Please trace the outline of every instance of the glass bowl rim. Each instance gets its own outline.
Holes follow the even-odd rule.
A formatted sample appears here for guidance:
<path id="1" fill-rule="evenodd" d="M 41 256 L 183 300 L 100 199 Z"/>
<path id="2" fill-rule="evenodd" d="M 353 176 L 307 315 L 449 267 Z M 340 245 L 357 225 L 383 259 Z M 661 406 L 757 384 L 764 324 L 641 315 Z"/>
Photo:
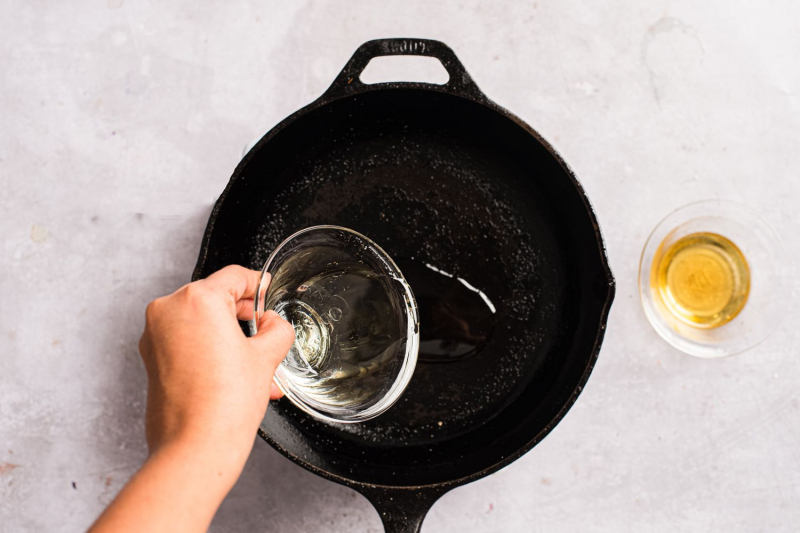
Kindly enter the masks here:
<path id="1" fill-rule="evenodd" d="M 338 230 L 355 236 L 365 241 L 377 251 L 377 257 L 388 264 L 398 275 L 407 299 L 406 304 L 412 313 L 416 327 L 411 330 L 409 325 L 410 334 L 407 339 L 411 346 L 407 350 L 400 371 L 389 389 L 383 397 L 373 405 L 366 409 L 344 418 L 316 409 L 300 399 L 292 391 L 281 384 L 277 375 L 280 365 L 276 370 L 273 382 L 294 405 L 315 418 L 336 423 L 356 423 L 372 419 L 383 413 L 396 403 L 407 387 L 413 374 L 418 359 L 419 343 L 419 312 L 416 300 L 408 282 L 392 258 L 383 248 L 368 237 L 352 229 L 336 225 L 315 225 L 297 231 L 284 239 L 272 252 L 262 267 L 254 299 L 254 315 L 250 323 L 251 334 L 256 333 L 262 292 L 266 295 L 264 284 L 266 276 L 278 253 L 291 241 L 304 234 L 315 231 Z"/>
<path id="2" fill-rule="evenodd" d="M 786 268 L 789 268 L 785 247 L 783 242 L 776 230 L 755 210 L 749 206 L 728 199 L 710 198 L 691 202 L 675 208 L 659 220 L 647 237 L 639 259 L 637 285 L 640 302 L 649 323 L 662 339 L 678 350 L 691 356 L 708 359 L 717 359 L 739 354 L 752 349 L 765 341 L 779 327 L 779 322 L 772 323 L 757 340 L 735 349 L 720 349 L 716 354 L 698 349 L 689 339 L 686 343 L 680 343 L 672 336 L 666 334 L 660 326 L 661 321 L 647 305 L 653 297 L 648 294 L 649 282 L 642 281 L 650 278 L 650 270 L 644 272 L 645 263 L 649 261 L 652 269 L 652 261 L 661 242 L 654 244 L 654 238 L 664 227 L 666 223 L 682 212 L 697 208 L 703 205 L 715 207 L 717 211 L 708 215 L 734 221 L 733 215 L 724 211 L 738 212 L 746 215 L 757 222 L 770 238 Z M 691 217 L 672 224 L 661 239 L 662 241 L 683 225 L 701 217 Z M 656 246 L 656 251 L 651 251 L 651 242 Z M 686 338 L 676 332 L 675 336 L 684 339 Z M 791 304 L 787 302 L 783 305 L 788 309 Z"/>

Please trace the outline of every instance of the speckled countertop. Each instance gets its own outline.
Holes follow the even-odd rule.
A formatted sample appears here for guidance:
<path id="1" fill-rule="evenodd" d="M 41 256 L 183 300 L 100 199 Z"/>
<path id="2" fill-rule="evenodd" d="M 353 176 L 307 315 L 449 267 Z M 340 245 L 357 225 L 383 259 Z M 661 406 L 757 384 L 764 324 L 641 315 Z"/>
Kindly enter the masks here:
<path id="1" fill-rule="evenodd" d="M 601 5 L 577 1 L 501 2 L 412 1 L 170 2 L 100 0 L 65 3 L 6 1 L 0 10 L 0 210 L 0 531 L 75 531 L 87 527 L 145 457 L 143 426 L 145 375 L 136 350 L 146 302 L 189 280 L 209 211 L 249 141 L 320 94 L 359 44 L 375 37 L 412 36 L 440 39 L 452 46 L 484 92 L 548 137 L 576 171 L 597 211 L 619 287 L 605 343 L 591 381 L 564 421 L 534 450 L 501 472 L 445 495 L 432 509 L 422 531 L 596 532 L 653 531 L 796 531 L 800 518 L 800 370 L 795 307 L 775 334 L 755 350 L 728 359 L 708 361 L 685 356 L 664 343 L 648 325 L 638 302 L 636 276 L 639 253 L 650 230 L 670 210 L 699 198 L 726 198 L 753 206 L 782 235 L 793 264 L 798 264 L 800 133 L 800 7 L 796 2 L 642 2 L 619 0 Z M 378 515 L 360 495 L 301 470 L 259 440 L 242 477 L 214 520 L 213 531 L 381 531 Z M 795 281 L 782 294 L 789 298 L 799 286 Z"/>

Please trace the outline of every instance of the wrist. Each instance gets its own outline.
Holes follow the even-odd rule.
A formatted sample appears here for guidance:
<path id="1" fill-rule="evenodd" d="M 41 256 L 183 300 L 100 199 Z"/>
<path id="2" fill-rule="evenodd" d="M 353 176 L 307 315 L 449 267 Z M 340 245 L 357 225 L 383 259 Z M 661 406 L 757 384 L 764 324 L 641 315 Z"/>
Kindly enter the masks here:
<path id="1" fill-rule="evenodd" d="M 232 488 L 242 471 L 252 448 L 253 441 L 247 444 L 201 432 L 192 432 L 186 431 L 165 443 L 152 453 L 151 459 L 170 461 L 182 466 L 184 470 L 191 473 L 190 477 L 210 483 L 224 491 L 223 497 Z"/>

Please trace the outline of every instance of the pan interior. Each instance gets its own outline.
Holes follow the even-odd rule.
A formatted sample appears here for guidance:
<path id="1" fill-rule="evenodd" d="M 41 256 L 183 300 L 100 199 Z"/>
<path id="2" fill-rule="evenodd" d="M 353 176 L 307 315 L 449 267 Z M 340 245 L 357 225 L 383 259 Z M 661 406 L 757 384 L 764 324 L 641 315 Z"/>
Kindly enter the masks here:
<path id="1" fill-rule="evenodd" d="M 317 422 L 285 400 L 272 403 L 262 426 L 269 439 L 298 461 L 354 481 L 399 486 L 432 484 L 477 473 L 515 453 L 551 425 L 593 363 L 593 350 L 609 283 L 594 227 L 584 199 L 557 158 L 516 120 L 487 106 L 444 93 L 396 87 L 341 99 L 304 113 L 254 149 L 236 171 L 234 179 L 217 212 L 200 275 L 205 276 L 232 262 L 259 269 L 273 248 L 289 234 L 312 225 L 333 224 L 352 228 L 377 242 L 398 263 L 420 302 L 422 352 L 407 392 L 388 412 L 368 422 L 348 425 Z"/>

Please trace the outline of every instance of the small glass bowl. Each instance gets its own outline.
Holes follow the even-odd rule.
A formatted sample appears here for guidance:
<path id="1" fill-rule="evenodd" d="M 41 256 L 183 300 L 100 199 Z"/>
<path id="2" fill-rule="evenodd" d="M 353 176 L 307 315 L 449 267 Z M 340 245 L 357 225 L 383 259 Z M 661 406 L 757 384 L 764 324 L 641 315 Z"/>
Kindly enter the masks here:
<path id="1" fill-rule="evenodd" d="M 733 202 L 721 200 L 707 200 L 690 204 L 673 211 L 657 225 L 646 242 L 639 265 L 639 292 L 646 316 L 656 331 L 674 347 L 688 354 L 705 358 L 714 358 L 737 354 L 755 346 L 767 338 L 788 310 L 791 296 L 786 290 L 789 267 L 783 245 L 774 230 L 749 208 Z M 741 312 L 730 321 L 716 328 L 702 328 L 690 325 L 678 319 L 667 309 L 651 280 L 652 265 L 660 260 L 662 252 L 683 237 L 699 232 L 719 234 L 733 242 L 746 258 L 750 274 L 750 290 L 748 298 Z"/>
<path id="2" fill-rule="evenodd" d="M 265 263 L 254 302 L 255 318 L 250 323 L 251 332 L 256 333 L 256 325 L 266 311 L 274 310 L 295 327 L 296 339 L 288 354 L 275 372 L 274 381 L 288 399 L 305 412 L 322 420 L 344 423 L 365 421 L 382 414 L 396 402 L 409 383 L 417 362 L 419 343 L 419 316 L 416 301 L 409 285 L 389 255 L 364 235 L 343 227 L 327 225 L 306 228 L 291 235 L 274 250 Z"/>

